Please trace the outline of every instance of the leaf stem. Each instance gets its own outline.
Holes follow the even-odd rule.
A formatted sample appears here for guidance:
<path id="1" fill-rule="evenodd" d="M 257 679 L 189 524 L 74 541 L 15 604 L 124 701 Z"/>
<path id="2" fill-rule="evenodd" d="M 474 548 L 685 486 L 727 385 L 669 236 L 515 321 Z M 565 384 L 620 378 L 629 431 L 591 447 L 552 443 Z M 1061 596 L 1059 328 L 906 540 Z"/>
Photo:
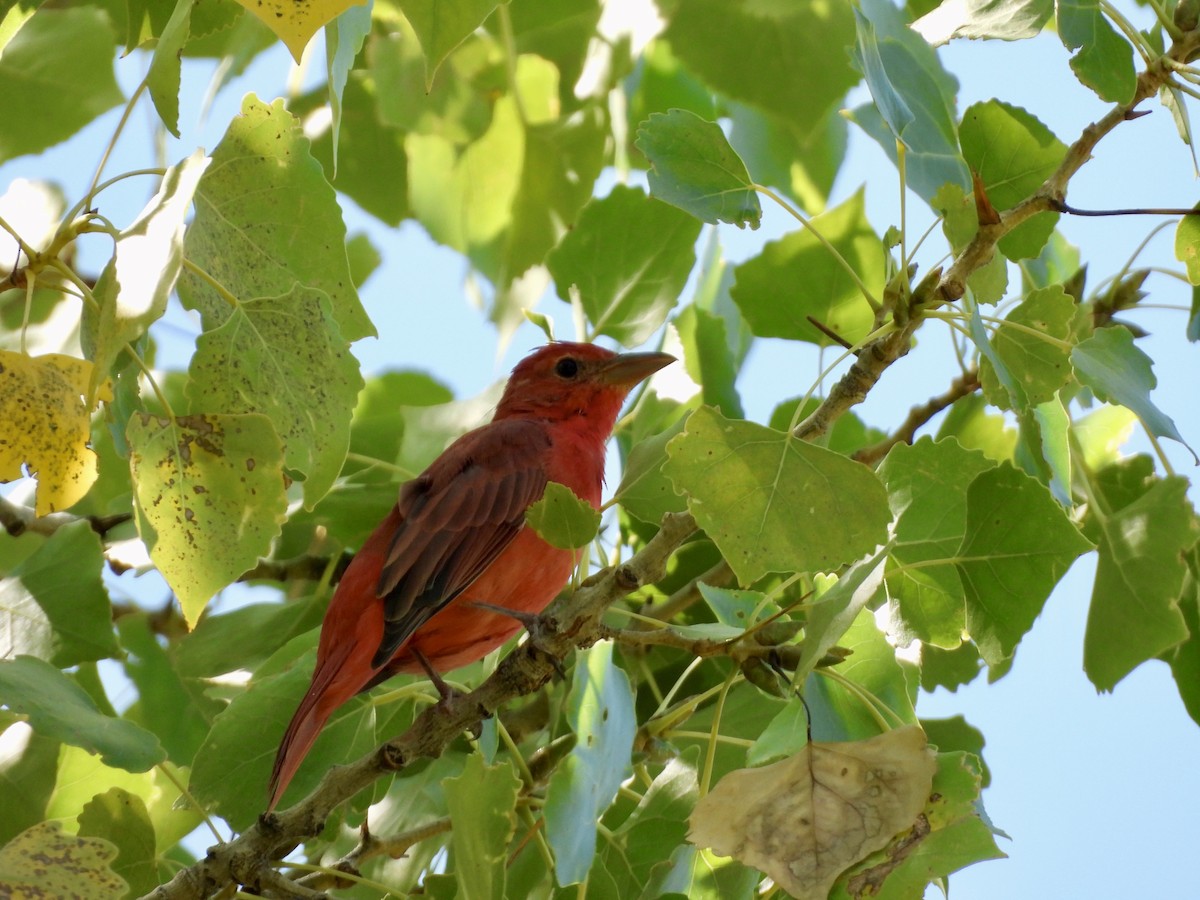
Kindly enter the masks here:
<path id="1" fill-rule="evenodd" d="M 159 763 L 154 767 L 163 774 L 179 792 L 182 797 L 200 814 L 204 823 L 217 841 L 222 843 L 224 839 L 216 828 L 213 822 L 203 807 L 188 790 L 187 785 L 177 778 L 166 763 Z"/>
<path id="2" fill-rule="evenodd" d="M 148 87 L 148 72 L 132 93 L 126 104 L 121 117 L 110 140 L 104 150 L 91 183 L 89 190 L 69 218 L 73 218 L 81 210 L 90 209 L 97 193 L 101 176 L 118 140 L 130 118 L 132 111 L 143 91 Z"/>
<path id="3" fill-rule="evenodd" d="M 184 268 L 205 282 L 224 299 L 231 308 L 238 309 L 241 305 L 239 299 L 212 276 L 185 256 L 182 261 Z"/>
<path id="4" fill-rule="evenodd" d="M 794 218 L 816 238 L 848 275 L 864 298 L 873 310 L 879 310 L 881 305 L 864 283 L 858 274 L 836 248 L 811 224 L 810 220 L 768 187 L 755 183 L 752 188 L 775 202 Z"/>
<path id="5" fill-rule="evenodd" d="M 699 797 L 702 798 L 708 794 L 712 778 L 715 761 L 716 750 L 718 745 L 719 731 L 724 705 L 729 691 L 739 671 L 734 667 L 722 684 L 715 708 L 703 770 L 699 786 Z"/>

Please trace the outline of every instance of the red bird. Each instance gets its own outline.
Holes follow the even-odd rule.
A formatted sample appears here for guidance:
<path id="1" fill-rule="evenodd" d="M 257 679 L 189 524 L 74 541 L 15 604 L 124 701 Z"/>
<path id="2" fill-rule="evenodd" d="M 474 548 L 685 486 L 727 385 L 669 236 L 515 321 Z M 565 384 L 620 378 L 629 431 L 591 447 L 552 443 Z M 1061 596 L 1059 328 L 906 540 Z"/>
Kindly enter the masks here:
<path id="1" fill-rule="evenodd" d="M 313 678 L 288 727 L 276 756 L 270 783 L 270 809 L 274 808 L 330 715 L 347 700 L 401 672 L 424 672 L 423 659 L 434 672 L 446 672 L 480 659 L 515 634 L 521 627 L 518 619 L 474 605 L 482 603 L 530 614 L 540 613 L 569 580 L 578 553 L 552 547 L 524 525 L 526 508 L 542 497 L 547 482 L 560 482 L 597 508 L 601 502 L 606 442 L 629 390 L 675 358 L 665 353 L 619 354 L 594 345 L 558 341 L 539 349 L 516 365 L 491 422 L 458 438 L 417 478 L 403 485 L 396 505 L 355 556 L 334 593 L 323 621 Z"/>

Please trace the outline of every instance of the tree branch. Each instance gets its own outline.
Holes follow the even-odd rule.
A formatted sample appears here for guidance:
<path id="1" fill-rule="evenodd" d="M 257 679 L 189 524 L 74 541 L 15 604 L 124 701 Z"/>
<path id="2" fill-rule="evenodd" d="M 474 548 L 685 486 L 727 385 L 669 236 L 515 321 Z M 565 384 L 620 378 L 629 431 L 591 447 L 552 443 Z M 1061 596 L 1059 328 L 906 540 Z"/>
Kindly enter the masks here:
<path id="1" fill-rule="evenodd" d="M 545 628 L 536 648 L 528 643 L 507 656 L 492 675 L 477 690 L 424 710 L 405 733 L 354 763 L 332 769 L 307 799 L 284 811 L 264 815 L 246 832 L 229 842 L 211 848 L 208 855 L 147 895 L 148 900 L 199 900 L 231 883 L 269 888 L 284 896 L 305 897 L 312 896 L 299 890 L 289 895 L 271 864 L 291 852 L 299 843 L 320 833 L 325 819 L 333 809 L 385 774 L 400 770 L 421 757 L 436 757 L 457 735 L 475 726 L 505 703 L 538 690 L 556 671 L 550 657 L 561 659 L 575 648 L 589 646 L 604 634 L 599 621 L 609 606 L 641 586 L 662 579 L 669 558 L 697 528 L 694 520 L 686 513 L 666 515 L 659 533 L 625 564 L 599 572 L 572 593 L 559 598 L 542 617 Z"/>
<path id="2" fill-rule="evenodd" d="M 873 465 L 885 456 L 892 447 L 899 443 L 911 444 L 917 431 L 937 414 L 951 405 L 957 400 L 978 390 L 980 386 L 977 367 L 971 367 L 952 382 L 949 388 L 943 393 L 931 398 L 925 403 L 911 408 L 905 420 L 897 430 L 885 440 L 873 446 L 860 450 L 853 455 L 854 459 L 868 465 Z"/>
<path id="3" fill-rule="evenodd" d="M 50 536 L 64 526 L 85 520 L 102 539 L 106 537 L 108 532 L 120 525 L 132 520 L 131 513 L 122 513 L 106 516 L 81 516 L 65 512 L 56 512 L 39 517 L 31 508 L 11 502 L 6 498 L 0 495 L 0 524 L 9 535 L 16 537 L 26 532 Z"/>

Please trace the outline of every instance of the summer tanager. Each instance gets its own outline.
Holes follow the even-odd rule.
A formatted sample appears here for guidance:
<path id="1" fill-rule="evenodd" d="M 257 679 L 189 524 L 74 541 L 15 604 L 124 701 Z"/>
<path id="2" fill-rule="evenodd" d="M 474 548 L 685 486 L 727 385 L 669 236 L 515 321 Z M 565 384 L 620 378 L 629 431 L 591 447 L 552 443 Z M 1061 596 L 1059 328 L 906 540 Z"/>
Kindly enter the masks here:
<path id="1" fill-rule="evenodd" d="M 397 504 L 356 554 L 334 593 L 323 621 L 312 682 L 292 718 L 277 753 L 270 783 L 270 808 L 274 808 L 329 716 L 347 700 L 400 672 L 446 672 L 482 658 L 521 629 L 518 619 L 476 604 L 531 614 L 540 613 L 569 580 L 578 553 L 552 547 L 525 525 L 525 510 L 542 496 L 548 481 L 562 483 L 594 506 L 600 506 L 606 445 L 625 397 L 635 385 L 674 359 L 666 353 L 621 354 L 590 344 L 556 342 L 539 349 L 516 365 L 491 422 L 458 438 L 419 476 L 401 487 Z"/>

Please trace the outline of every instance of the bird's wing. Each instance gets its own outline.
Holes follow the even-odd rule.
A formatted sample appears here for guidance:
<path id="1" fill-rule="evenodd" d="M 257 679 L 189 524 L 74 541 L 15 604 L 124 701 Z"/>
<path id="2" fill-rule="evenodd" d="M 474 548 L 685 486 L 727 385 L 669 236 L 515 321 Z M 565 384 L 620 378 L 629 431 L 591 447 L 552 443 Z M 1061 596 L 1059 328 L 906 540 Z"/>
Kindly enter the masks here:
<path id="1" fill-rule="evenodd" d="M 480 576 L 522 529 L 526 508 L 542 496 L 547 480 L 543 463 L 551 442 L 547 432 L 536 423 L 525 420 L 502 420 L 470 432 L 451 445 L 421 476 L 402 487 L 398 505 L 401 521 L 388 550 L 378 582 L 377 595 L 384 600 L 384 633 L 372 665 L 382 667 L 417 629 Z"/>

